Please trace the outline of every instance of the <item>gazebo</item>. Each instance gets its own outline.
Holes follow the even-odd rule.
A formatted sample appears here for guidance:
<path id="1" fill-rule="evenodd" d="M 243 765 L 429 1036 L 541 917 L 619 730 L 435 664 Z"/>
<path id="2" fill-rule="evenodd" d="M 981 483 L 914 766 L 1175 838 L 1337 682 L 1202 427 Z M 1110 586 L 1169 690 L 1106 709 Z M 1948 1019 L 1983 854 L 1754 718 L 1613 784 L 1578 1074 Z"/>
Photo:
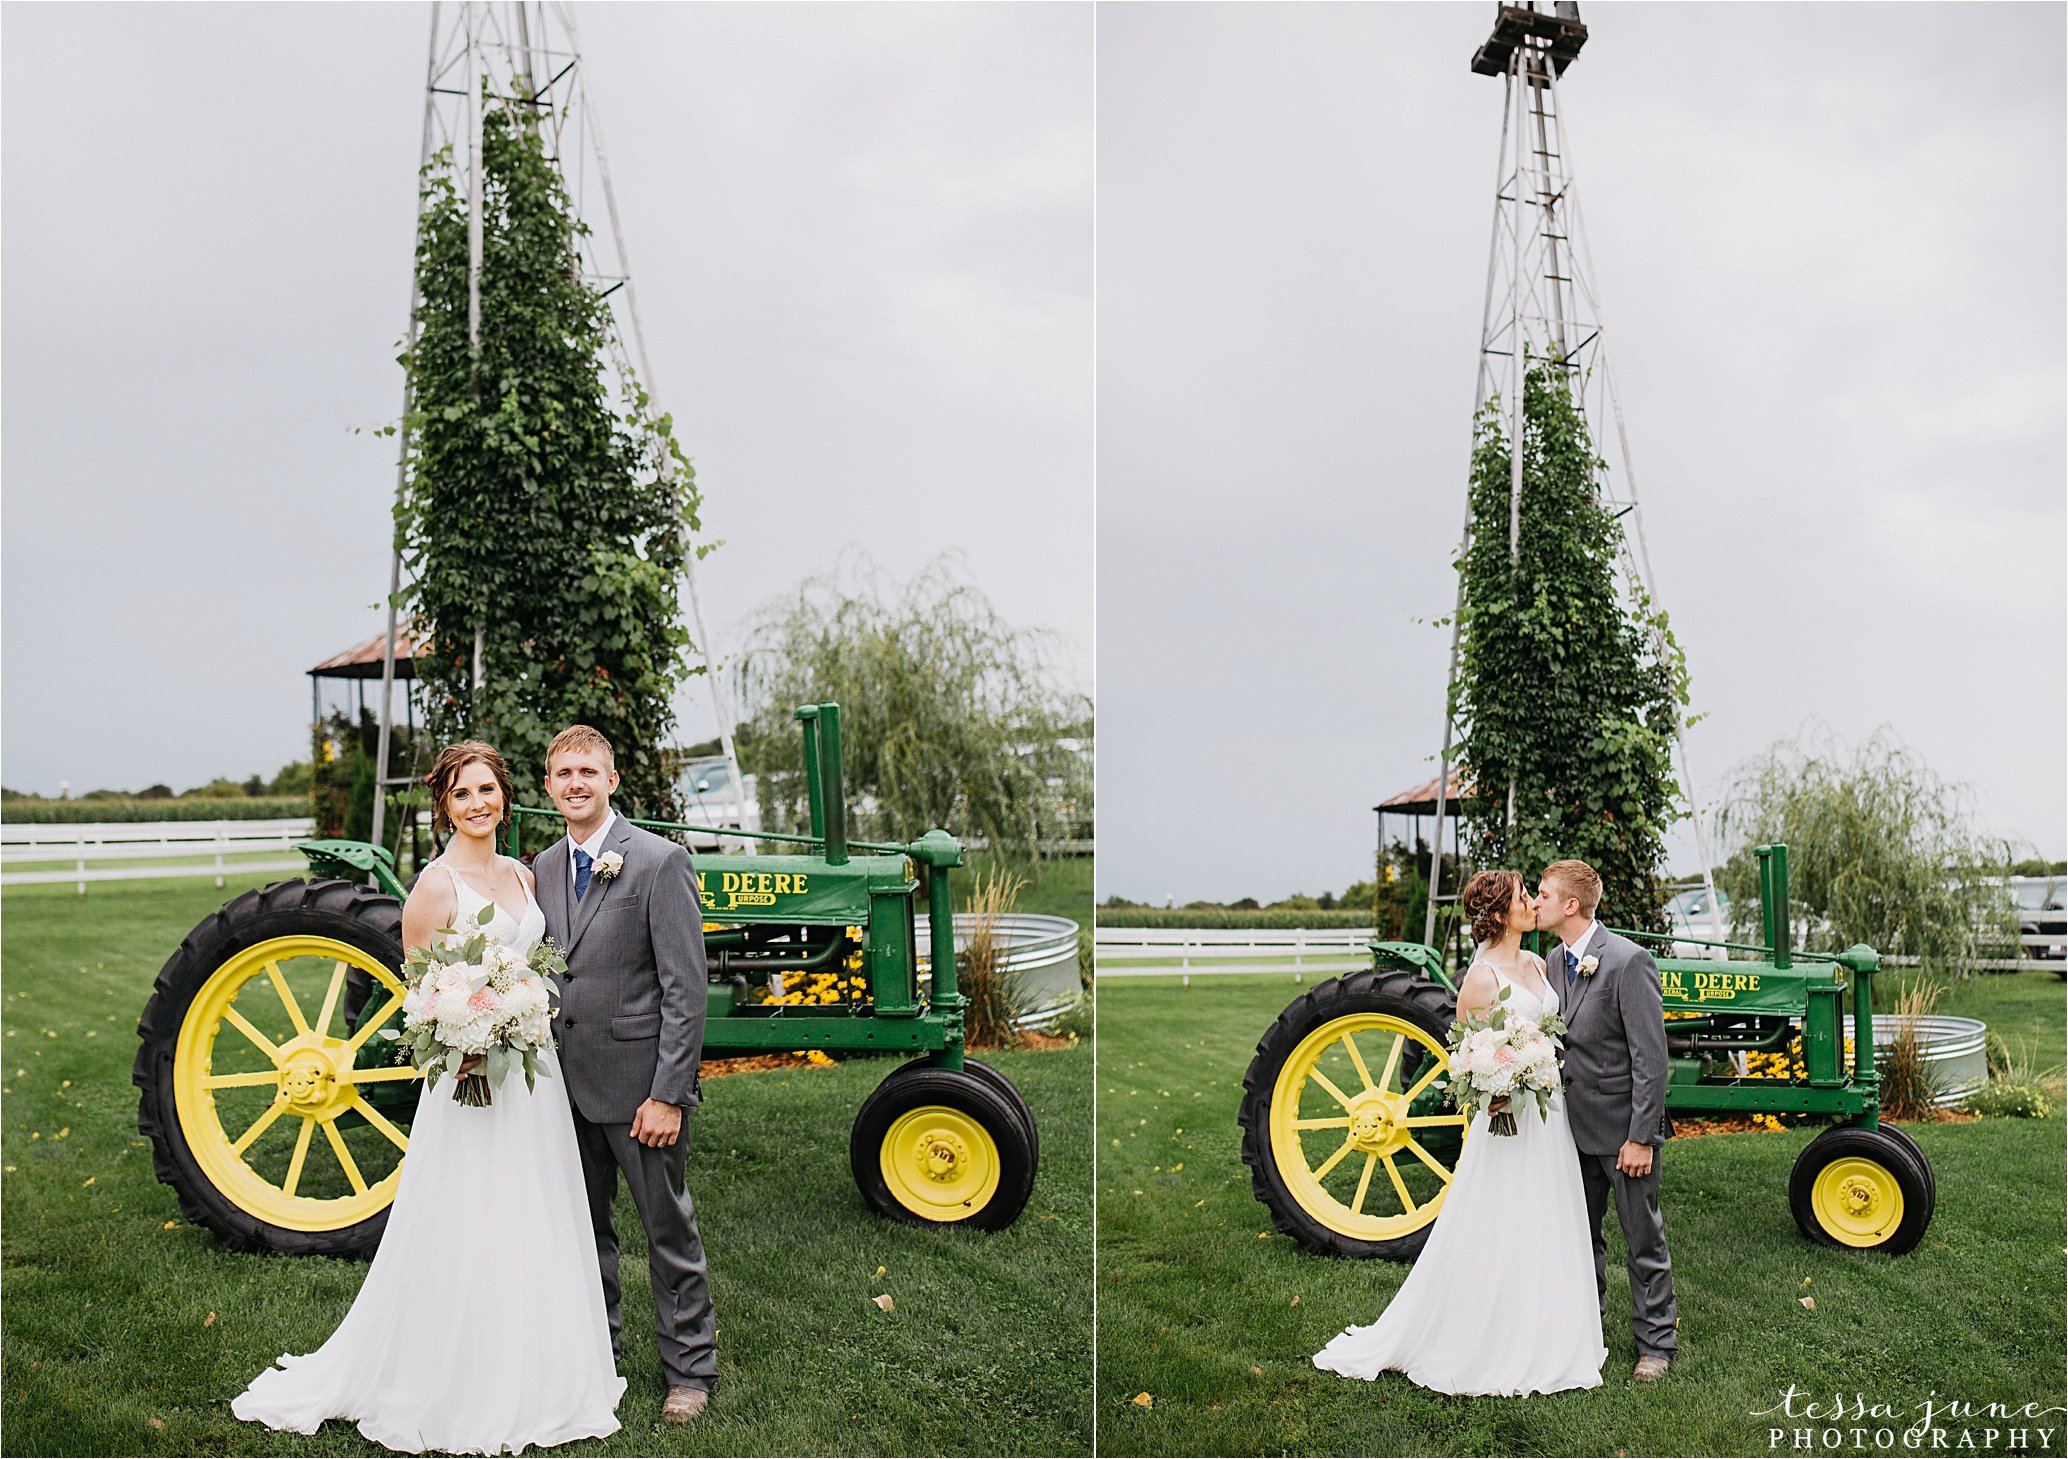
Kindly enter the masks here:
<path id="1" fill-rule="evenodd" d="M 1382 855 L 1386 846 L 1385 823 L 1389 815 L 1409 818 L 1410 824 L 1407 842 L 1411 852 L 1422 835 L 1422 818 L 1437 816 L 1438 780 L 1433 777 L 1428 781 L 1383 800 L 1373 808 L 1377 817 L 1377 845 Z M 1460 816 L 1460 800 L 1471 793 L 1471 787 L 1456 769 L 1452 769 L 1443 796 L 1442 816 L 1454 822 Z"/>
<path id="2" fill-rule="evenodd" d="M 307 671 L 312 683 L 312 725 L 324 721 L 324 686 L 327 682 L 348 685 L 348 692 L 340 695 L 339 710 L 350 704 L 355 721 L 365 712 L 368 681 L 377 686 L 382 677 L 388 635 L 380 634 L 366 642 L 329 657 Z M 394 672 L 397 681 L 409 681 L 403 691 L 408 730 L 414 734 L 414 661 L 420 650 L 406 626 L 397 630 Z"/>

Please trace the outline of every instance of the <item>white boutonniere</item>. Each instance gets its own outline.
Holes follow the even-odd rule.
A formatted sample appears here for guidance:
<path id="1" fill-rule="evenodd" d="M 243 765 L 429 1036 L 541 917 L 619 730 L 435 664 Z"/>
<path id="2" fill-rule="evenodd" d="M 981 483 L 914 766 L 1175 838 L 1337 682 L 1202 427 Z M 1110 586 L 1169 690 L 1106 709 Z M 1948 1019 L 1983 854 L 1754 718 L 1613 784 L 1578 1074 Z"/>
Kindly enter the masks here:
<path id="1" fill-rule="evenodd" d="M 1600 960 L 1596 955 L 1589 955 L 1579 960 L 1577 967 L 1578 976 L 1582 978 L 1592 977 L 1598 969 Z"/>
<path id="2" fill-rule="evenodd" d="M 595 878 L 600 881 L 607 881 L 614 878 L 623 868 L 625 858 L 621 853 L 610 851 L 602 854 L 596 859 Z"/>

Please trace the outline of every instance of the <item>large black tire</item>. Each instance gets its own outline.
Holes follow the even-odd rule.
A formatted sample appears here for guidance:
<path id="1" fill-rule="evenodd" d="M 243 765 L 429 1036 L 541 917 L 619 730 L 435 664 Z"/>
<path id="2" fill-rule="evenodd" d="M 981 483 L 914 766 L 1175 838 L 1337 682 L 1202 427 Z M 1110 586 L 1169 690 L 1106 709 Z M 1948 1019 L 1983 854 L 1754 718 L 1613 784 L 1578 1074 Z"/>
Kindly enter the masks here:
<path id="1" fill-rule="evenodd" d="M 1924 1174 L 1927 1205 L 1927 1223 L 1935 1211 L 1936 1197 L 1936 1180 L 1933 1168 L 1923 1149 L 1907 1131 L 1884 1120 L 1878 1123 L 1878 1128 L 1905 1146 Z"/>
<path id="2" fill-rule="evenodd" d="M 1413 1261 L 1426 1242 L 1439 1200 L 1424 1204 L 1421 1217 L 1406 1208 L 1382 1224 L 1407 1228 L 1382 1235 L 1367 1234 L 1371 1222 L 1358 1218 L 1362 1199 L 1349 1208 L 1310 1187 L 1304 1200 L 1286 1173 L 1306 1166 L 1294 1133 L 1292 1149 L 1280 1149 L 1289 1120 L 1297 1116 L 1298 1089 L 1292 1091 L 1293 1106 L 1274 1123 L 1274 1100 L 1289 1060 L 1335 1030 L 1353 1031 L 1358 1023 L 1375 1024 L 1380 1039 L 1391 1033 L 1400 1052 L 1395 1077 L 1381 1080 L 1389 1091 L 1403 1094 L 1422 1078 L 1442 1047 L 1455 1014 L 1455 996 L 1440 984 L 1403 969 L 1379 968 L 1324 981 L 1292 1002 L 1266 1032 L 1245 1075 L 1240 1115 L 1243 1161 L 1251 1168 L 1253 1193 L 1269 1208 L 1276 1228 L 1313 1254 Z M 1432 1134 L 1421 1143 L 1442 1161 L 1453 1164 L 1463 1133 L 1460 1119 L 1456 1136 Z"/>
<path id="3" fill-rule="evenodd" d="M 859 1109 L 851 1134 L 850 1163 L 856 1183 L 869 1205 L 884 1216 L 913 1224 L 999 1230 L 1013 1224 L 1031 1195 L 1038 1162 L 1032 1122 L 1023 1101 L 1000 1091 L 1002 1077 L 992 1070 L 957 1071 L 916 1062 L 891 1071 Z"/>
<path id="4" fill-rule="evenodd" d="M 322 937 L 348 945 L 390 969 L 399 969 L 403 959 L 399 902 L 347 880 L 283 881 L 241 894 L 196 927 L 163 966 L 138 1024 L 140 1043 L 132 1078 L 140 1090 L 138 1131 L 152 1142 L 155 1174 L 176 1192 L 183 1217 L 212 1231 L 231 1250 L 366 1258 L 374 1253 L 386 1223 L 387 1209 L 334 1230 L 297 1230 L 275 1224 L 241 1206 L 213 1183 L 191 1146 L 180 1117 L 176 1053 L 183 1022 L 208 983 L 229 960 L 275 938 Z M 408 1122 L 418 1085 L 411 1081 L 382 1086 L 381 1112 L 398 1125 Z M 354 967 L 348 975 L 342 1008 L 348 1028 L 355 1028 L 373 986 L 373 978 Z"/>
<path id="5" fill-rule="evenodd" d="M 1801 1233 L 1818 1244 L 1843 1250 L 1868 1250 L 1901 1255 L 1915 1248 L 1928 1225 L 1934 1204 L 1928 1164 L 1910 1140 L 1892 1135 L 1886 1126 L 1872 1129 L 1846 1125 L 1825 1130 L 1805 1148 L 1793 1167 L 1789 1187 L 1790 1207 Z"/>

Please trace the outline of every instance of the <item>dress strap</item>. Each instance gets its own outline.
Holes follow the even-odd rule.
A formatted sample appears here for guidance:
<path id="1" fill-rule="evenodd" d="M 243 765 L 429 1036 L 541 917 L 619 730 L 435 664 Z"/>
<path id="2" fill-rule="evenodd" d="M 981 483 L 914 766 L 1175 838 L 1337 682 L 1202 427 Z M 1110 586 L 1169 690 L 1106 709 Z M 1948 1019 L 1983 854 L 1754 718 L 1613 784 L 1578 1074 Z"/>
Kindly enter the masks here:
<path id="1" fill-rule="evenodd" d="M 485 896 L 465 880 L 454 866 L 447 864 L 441 857 L 433 860 L 429 865 L 437 867 L 446 872 L 455 889 L 455 894 L 461 907 L 465 907 L 471 899 L 477 911 L 479 905 L 491 902 L 493 898 Z"/>

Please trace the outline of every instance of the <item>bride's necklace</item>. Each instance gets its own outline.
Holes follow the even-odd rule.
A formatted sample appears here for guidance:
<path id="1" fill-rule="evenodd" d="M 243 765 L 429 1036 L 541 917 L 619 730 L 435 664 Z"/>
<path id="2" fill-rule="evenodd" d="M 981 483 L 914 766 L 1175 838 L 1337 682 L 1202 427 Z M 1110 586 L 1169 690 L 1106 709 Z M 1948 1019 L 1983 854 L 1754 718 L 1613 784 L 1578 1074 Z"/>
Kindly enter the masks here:
<path id="1" fill-rule="evenodd" d="M 471 883 L 499 889 L 502 878 L 502 868 L 497 857 L 493 855 L 484 863 L 478 866 L 471 865 L 463 858 L 452 854 L 452 849 L 448 850 L 440 859 L 456 870 Z"/>
<path id="2" fill-rule="evenodd" d="M 1489 954 L 1482 954 L 1481 960 L 1500 974 L 1511 983 L 1522 987 L 1534 996 L 1541 996 L 1540 991 L 1530 985 L 1535 979 L 1525 980 L 1522 975 L 1524 968 L 1528 965 L 1518 943 L 1514 967 L 1505 966 Z"/>

